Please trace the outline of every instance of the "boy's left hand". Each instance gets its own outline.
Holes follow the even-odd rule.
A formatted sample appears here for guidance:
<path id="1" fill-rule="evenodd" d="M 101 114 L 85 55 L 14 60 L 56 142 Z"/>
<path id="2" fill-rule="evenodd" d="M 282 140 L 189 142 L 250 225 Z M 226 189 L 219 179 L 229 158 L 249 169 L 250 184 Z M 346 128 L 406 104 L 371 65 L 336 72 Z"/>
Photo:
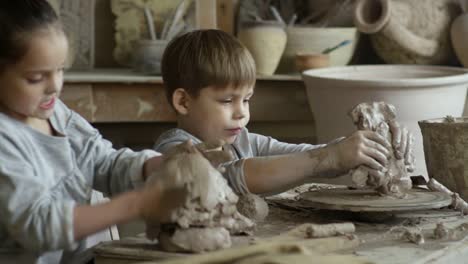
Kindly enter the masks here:
<path id="1" fill-rule="evenodd" d="M 414 162 L 415 164 L 415 158 L 413 152 L 413 147 L 414 139 L 413 135 L 405 126 L 401 126 L 397 121 L 393 120 L 388 123 L 389 125 L 392 136 L 392 144 L 395 150 L 394 152 L 396 159 L 404 159 L 405 165 L 408 172 L 413 172 L 415 167 Z"/>
<path id="2" fill-rule="evenodd" d="M 195 146 L 203 155 L 215 168 L 222 164 L 232 160 L 233 158 L 232 154 L 229 152 L 222 149 L 222 148 L 225 144 L 224 141 L 220 140 L 212 140 L 214 141 L 209 141 L 200 143 L 195 145 Z"/>

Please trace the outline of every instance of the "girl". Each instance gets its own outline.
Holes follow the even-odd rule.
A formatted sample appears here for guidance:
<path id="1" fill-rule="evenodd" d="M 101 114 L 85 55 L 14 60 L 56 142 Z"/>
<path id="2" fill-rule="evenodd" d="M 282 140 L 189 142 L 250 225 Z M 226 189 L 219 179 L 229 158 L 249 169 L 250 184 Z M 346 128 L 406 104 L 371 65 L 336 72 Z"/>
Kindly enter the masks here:
<path id="1" fill-rule="evenodd" d="M 0 1 L 0 81 L 0 263 L 44 263 L 87 262 L 82 253 L 87 246 L 86 237 L 113 225 L 140 218 L 151 213 L 157 219 L 166 217 L 175 206 L 179 205 L 183 197 L 179 189 L 163 190 L 161 182 L 156 182 L 147 188 L 130 191 L 142 183 L 148 174 L 160 165 L 161 157 L 158 152 L 150 151 L 134 152 L 129 149 L 116 150 L 85 120 L 62 103 L 59 98 L 63 82 L 63 71 L 68 49 L 67 39 L 55 13 L 46 0 Z M 119 195 L 107 203 L 93 206 L 89 205 L 92 189 L 100 191 L 109 196 Z"/>

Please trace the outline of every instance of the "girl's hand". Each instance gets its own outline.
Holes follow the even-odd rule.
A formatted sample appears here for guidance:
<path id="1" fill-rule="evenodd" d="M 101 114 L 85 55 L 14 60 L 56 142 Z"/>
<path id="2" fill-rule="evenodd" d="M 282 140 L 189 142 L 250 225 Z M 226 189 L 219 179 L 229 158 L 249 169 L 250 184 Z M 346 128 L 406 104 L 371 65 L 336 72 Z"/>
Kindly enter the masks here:
<path id="1" fill-rule="evenodd" d="M 392 134 L 392 144 L 395 150 L 394 152 L 397 159 L 404 159 L 405 165 L 408 172 L 413 172 L 415 167 L 414 162 L 415 164 L 415 158 L 413 152 L 414 135 L 404 126 L 400 126 L 399 122 L 393 120 L 388 123 L 390 130 Z"/>
<path id="2" fill-rule="evenodd" d="M 154 180 L 149 180 L 141 192 L 141 200 L 140 207 L 141 217 L 144 219 L 146 223 L 156 223 L 169 222 L 170 220 L 171 213 L 178 208 L 183 206 L 188 194 L 186 188 L 183 186 L 169 186 L 159 179 Z"/>

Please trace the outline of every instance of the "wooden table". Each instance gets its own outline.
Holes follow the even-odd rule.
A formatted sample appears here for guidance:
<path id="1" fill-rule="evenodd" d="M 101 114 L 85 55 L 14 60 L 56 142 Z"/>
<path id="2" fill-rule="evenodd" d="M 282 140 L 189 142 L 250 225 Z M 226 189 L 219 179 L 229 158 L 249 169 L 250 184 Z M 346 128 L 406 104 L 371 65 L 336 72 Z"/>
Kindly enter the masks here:
<path id="1" fill-rule="evenodd" d="M 338 253 L 363 257 L 371 263 L 391 264 L 416 263 L 466 263 L 468 259 L 468 232 L 463 232 L 457 239 L 451 240 L 433 239 L 432 233 L 437 223 L 443 223 L 448 227 L 453 227 L 468 223 L 468 217 L 461 216 L 460 213 L 449 209 L 429 210 L 401 213 L 397 213 L 386 219 L 381 219 L 377 222 L 367 222 L 371 219 L 376 219 L 375 216 L 345 212 L 307 209 L 295 206 L 293 200 L 296 194 L 294 190 L 281 195 L 269 198 L 270 204 L 270 213 L 265 221 L 257 225 L 258 229 L 255 233 L 256 239 L 269 238 L 286 233 L 287 231 L 304 223 L 328 223 L 348 221 L 353 221 L 356 227 L 356 234 L 361 242 L 359 246 L 335 251 Z M 147 263 L 155 263 L 159 260 L 169 257 L 173 258 L 177 256 L 154 250 L 155 244 L 141 237 L 133 237 L 126 240 L 110 242 L 99 245 L 96 249 L 97 255 L 95 264 L 120 263 L 138 263 L 144 261 L 151 261 Z M 425 236 L 425 244 L 417 245 L 390 231 L 400 227 L 420 228 Z M 240 239 L 244 239 L 243 243 L 252 238 L 242 238 L 236 237 L 238 244 Z M 190 263 L 189 256 L 186 263 Z"/>

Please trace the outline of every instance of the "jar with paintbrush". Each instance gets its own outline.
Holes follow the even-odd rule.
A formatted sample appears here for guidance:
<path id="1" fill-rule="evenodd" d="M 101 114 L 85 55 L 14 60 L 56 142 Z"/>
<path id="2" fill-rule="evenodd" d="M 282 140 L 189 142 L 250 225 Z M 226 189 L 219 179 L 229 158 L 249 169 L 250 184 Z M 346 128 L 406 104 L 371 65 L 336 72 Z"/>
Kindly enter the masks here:
<path id="1" fill-rule="evenodd" d="M 143 10 L 145 17 L 149 39 L 142 39 L 136 42 L 132 62 L 132 66 L 137 71 L 146 74 L 157 75 L 161 74 L 161 62 L 164 51 L 169 41 L 176 36 L 184 31 L 187 26 L 183 18 L 189 6 L 189 1 L 183 0 L 177 7 L 173 13 L 165 21 L 159 37 L 154 26 L 154 19 L 153 14 L 148 7 L 144 7 Z"/>

